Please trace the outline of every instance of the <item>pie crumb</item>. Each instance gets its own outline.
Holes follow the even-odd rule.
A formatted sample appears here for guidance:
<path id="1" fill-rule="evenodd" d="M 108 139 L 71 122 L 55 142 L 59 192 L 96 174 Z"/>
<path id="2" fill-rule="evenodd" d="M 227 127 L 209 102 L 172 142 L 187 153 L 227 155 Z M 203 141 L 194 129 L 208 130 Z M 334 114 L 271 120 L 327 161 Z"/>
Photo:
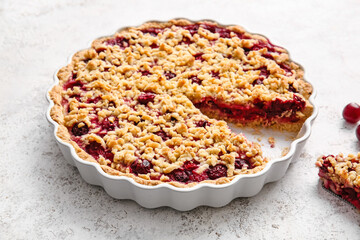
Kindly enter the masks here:
<path id="1" fill-rule="evenodd" d="M 269 144 L 270 142 L 270 147 L 273 148 L 275 147 L 275 138 L 273 137 L 269 137 L 268 140 Z"/>

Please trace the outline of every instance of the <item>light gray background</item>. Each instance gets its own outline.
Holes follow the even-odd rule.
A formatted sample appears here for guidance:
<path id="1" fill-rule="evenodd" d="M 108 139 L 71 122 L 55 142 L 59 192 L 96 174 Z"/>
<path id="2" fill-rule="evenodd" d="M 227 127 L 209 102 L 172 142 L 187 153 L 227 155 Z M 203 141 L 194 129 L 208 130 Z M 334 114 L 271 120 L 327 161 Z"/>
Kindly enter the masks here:
<path id="1" fill-rule="evenodd" d="M 138 239 L 142 238 L 155 239 L 313 239 L 360 239 L 360 214 L 349 205 L 324 191 L 318 184 L 317 170 L 314 166 L 317 156 L 324 153 L 357 152 L 360 146 L 355 136 L 355 126 L 345 124 L 341 116 L 342 107 L 352 101 L 360 102 L 360 2 L 355 0 L 291 1 L 240 0 L 234 1 L 149 1 L 72 1 L 22 1 L 0 0 L 0 239 Z M 303 65 L 306 71 L 305 77 L 313 82 L 318 91 L 317 101 L 320 107 L 319 115 L 315 122 L 312 134 L 300 158 L 290 166 L 285 177 L 278 182 L 269 184 L 255 197 L 235 200 L 225 207 L 216 209 L 202 206 L 190 212 L 180 212 L 167 208 L 151 210 L 145 209 L 133 202 L 112 199 L 99 187 L 88 185 L 83 181 L 75 168 L 65 163 L 52 135 L 52 128 L 45 119 L 47 103 L 44 97 L 46 89 L 51 85 L 54 71 L 66 63 L 67 56 L 84 47 L 95 37 L 112 34 L 117 28 L 129 25 L 137 25 L 152 19 L 167 20 L 175 17 L 186 17 L 192 19 L 213 19 L 225 24 L 239 24 L 251 32 L 261 33 L 269 37 L 272 42 L 288 49 L 293 59 Z"/>

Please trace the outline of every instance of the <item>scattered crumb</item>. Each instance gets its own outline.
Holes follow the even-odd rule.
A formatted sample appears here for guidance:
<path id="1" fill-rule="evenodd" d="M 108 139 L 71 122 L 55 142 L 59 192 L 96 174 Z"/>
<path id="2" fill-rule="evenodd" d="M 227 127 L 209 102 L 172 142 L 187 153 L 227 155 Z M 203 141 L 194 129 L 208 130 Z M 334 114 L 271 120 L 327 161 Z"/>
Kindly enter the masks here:
<path id="1" fill-rule="evenodd" d="M 259 136 L 257 139 L 258 142 L 261 142 L 262 140 L 261 136 L 260 138 Z"/>
<path id="2" fill-rule="evenodd" d="M 260 129 L 256 127 L 254 127 L 253 130 L 252 134 L 255 135 L 262 135 L 262 133 Z"/>
<path id="3" fill-rule="evenodd" d="M 296 135 L 294 136 L 287 136 L 286 139 L 288 141 L 293 141 L 297 139 L 299 137 Z"/>
<path id="4" fill-rule="evenodd" d="M 282 156 L 288 155 L 287 154 L 289 151 L 289 149 L 290 148 L 287 147 L 283 148 L 281 155 Z"/>
<path id="5" fill-rule="evenodd" d="M 269 137 L 268 140 L 269 144 L 270 142 L 270 147 L 273 148 L 275 147 L 275 138 L 273 137 Z"/>
<path id="6" fill-rule="evenodd" d="M 277 224 L 272 224 L 272 227 L 278 229 L 279 229 L 279 225 Z"/>

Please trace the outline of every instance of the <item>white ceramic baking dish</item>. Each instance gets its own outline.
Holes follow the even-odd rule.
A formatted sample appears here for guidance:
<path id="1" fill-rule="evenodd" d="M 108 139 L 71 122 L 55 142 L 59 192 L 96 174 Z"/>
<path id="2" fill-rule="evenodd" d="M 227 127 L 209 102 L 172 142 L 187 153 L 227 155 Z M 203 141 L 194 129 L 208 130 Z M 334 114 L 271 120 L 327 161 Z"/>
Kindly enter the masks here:
<path id="1" fill-rule="evenodd" d="M 178 188 L 165 183 L 155 186 L 150 186 L 139 184 L 130 178 L 122 176 L 113 176 L 106 173 L 101 169 L 99 164 L 86 161 L 78 157 L 73 147 L 69 144 L 62 141 L 56 134 L 59 125 L 50 116 L 50 110 L 54 104 L 50 98 L 48 93 L 52 87 L 59 83 L 56 70 L 54 77 L 54 83 L 48 91 L 46 97 L 50 104 L 47 111 L 46 115 L 49 122 L 54 125 L 54 136 L 66 160 L 72 165 L 76 166 L 84 180 L 90 184 L 102 186 L 109 195 L 118 199 L 130 199 L 135 201 L 142 206 L 148 208 L 155 208 L 164 206 L 168 206 L 181 211 L 186 211 L 201 206 L 221 207 L 227 204 L 234 199 L 240 197 L 249 197 L 257 195 L 266 183 L 277 181 L 284 176 L 289 165 L 292 161 L 298 158 L 301 151 L 311 133 L 311 126 L 318 113 L 318 108 L 314 101 L 316 93 L 314 89 L 309 101 L 314 107 L 313 113 L 305 122 L 295 140 L 290 140 L 289 135 L 264 129 L 265 133 L 255 133 L 248 129 L 241 129 L 231 126 L 235 132 L 244 132 L 248 139 L 253 140 L 270 136 L 275 136 L 276 142 L 276 147 L 272 148 L 262 142 L 264 155 L 270 157 L 271 161 L 267 165 L 262 171 L 255 174 L 247 175 L 239 175 L 230 183 L 218 185 L 206 183 L 202 183 L 190 188 Z M 281 147 L 288 147 L 288 152 L 285 156 L 281 156 Z M 70 56 L 68 63 L 72 60 Z"/>

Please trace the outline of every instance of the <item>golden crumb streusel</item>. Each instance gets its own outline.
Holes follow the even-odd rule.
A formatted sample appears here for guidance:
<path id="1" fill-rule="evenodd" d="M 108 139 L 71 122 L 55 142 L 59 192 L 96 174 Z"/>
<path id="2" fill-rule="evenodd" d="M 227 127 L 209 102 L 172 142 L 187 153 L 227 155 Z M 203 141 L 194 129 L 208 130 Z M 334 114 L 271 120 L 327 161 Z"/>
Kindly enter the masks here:
<path id="1" fill-rule="evenodd" d="M 55 106 L 51 109 L 51 117 L 60 124 L 57 135 L 65 141 L 71 143 L 80 157 L 86 160 L 99 163 L 104 171 L 113 175 L 129 176 L 139 183 L 154 185 L 165 182 L 181 187 L 189 187 L 201 182 L 209 182 L 219 184 L 231 181 L 236 175 L 255 173 L 263 169 L 267 161 L 263 156 L 259 145 L 249 141 L 241 134 L 232 133 L 224 119 L 251 126 L 269 126 L 296 132 L 312 111 L 312 105 L 307 101 L 312 91 L 311 85 L 303 80 L 303 71 L 299 66 L 290 60 L 285 50 L 272 44 L 264 37 L 248 33 L 238 26 L 223 27 L 213 22 L 192 22 L 185 20 L 172 20 L 166 23 L 152 22 L 119 31 L 114 36 L 97 39 L 92 44 L 91 48 L 76 53 L 73 57 L 71 63 L 58 72 L 59 84 L 49 92 Z"/>

